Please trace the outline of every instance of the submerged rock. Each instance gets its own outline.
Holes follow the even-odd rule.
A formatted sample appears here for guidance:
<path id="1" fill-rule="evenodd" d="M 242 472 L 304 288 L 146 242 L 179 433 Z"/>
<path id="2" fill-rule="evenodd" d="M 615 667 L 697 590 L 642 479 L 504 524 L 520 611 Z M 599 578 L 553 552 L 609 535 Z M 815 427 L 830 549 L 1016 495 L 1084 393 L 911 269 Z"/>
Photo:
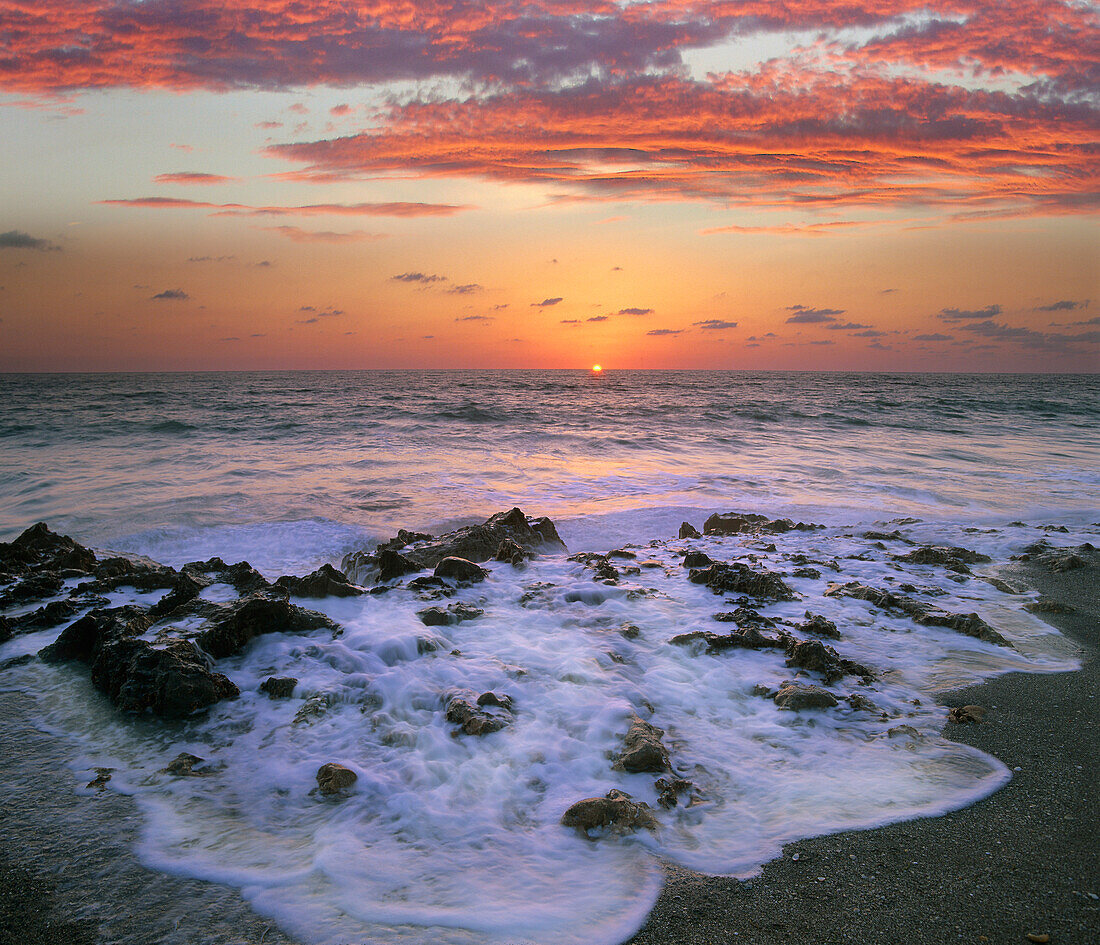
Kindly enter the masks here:
<path id="1" fill-rule="evenodd" d="M 561 819 L 562 825 L 575 828 L 587 835 L 589 831 L 607 827 L 620 833 L 642 828 L 654 830 L 658 825 L 650 807 L 643 802 L 633 800 L 630 795 L 620 790 L 613 789 L 603 798 L 587 798 L 576 802 L 566 810 Z"/>
<path id="2" fill-rule="evenodd" d="M 787 648 L 788 659 L 785 664 L 789 667 L 800 668 L 821 673 L 827 684 L 839 679 L 846 675 L 857 675 L 865 678 L 873 678 L 873 671 L 866 666 L 840 657 L 834 649 L 817 640 L 799 642 L 791 641 Z"/>
<path id="3" fill-rule="evenodd" d="M 827 708 L 838 705 L 838 701 L 832 693 L 819 686 L 794 683 L 785 683 L 773 697 L 775 704 L 780 708 L 798 711 L 806 709 Z"/>
<path id="4" fill-rule="evenodd" d="M 494 561 L 510 564 L 514 567 L 522 567 L 528 559 L 533 557 L 534 553 L 525 549 L 510 537 L 501 541 L 493 557 Z"/>
<path id="5" fill-rule="evenodd" d="M 416 565 L 418 569 L 433 568 L 446 557 L 460 557 L 472 562 L 483 562 L 492 559 L 504 541 L 509 540 L 528 552 L 564 551 L 565 547 L 551 519 L 528 517 L 517 507 L 492 516 L 482 524 L 461 528 L 438 537 L 424 534 L 399 531 L 398 536 L 373 551 L 352 552 L 343 559 L 342 568 L 351 580 L 360 584 L 368 583 L 380 574 L 381 557 L 386 551 L 399 552 L 402 557 Z"/>
<path id="6" fill-rule="evenodd" d="M 705 569 L 690 572 L 689 580 L 694 583 L 707 585 L 714 593 L 735 593 L 781 601 L 794 600 L 794 593 L 777 574 L 766 572 L 758 572 L 739 562 L 731 564 L 715 564 Z"/>
<path id="7" fill-rule="evenodd" d="M 356 772 L 338 763 L 331 762 L 323 765 L 317 770 L 316 777 L 319 792 L 323 795 L 336 795 L 350 788 L 358 779 Z"/>
<path id="8" fill-rule="evenodd" d="M 900 594 L 877 589 L 855 582 L 849 582 L 844 584 L 831 584 L 823 595 L 829 597 L 850 597 L 865 600 L 885 610 L 905 615 L 919 624 L 929 626 L 941 626 L 996 645 L 1012 648 L 1011 643 L 975 613 L 967 614 L 952 614 L 937 607 Z"/>
<path id="9" fill-rule="evenodd" d="M 275 583 L 295 596 L 311 598 L 322 598 L 330 596 L 345 597 L 363 595 L 365 590 L 350 583 L 344 573 L 325 563 L 317 570 L 303 577 L 287 576 L 280 577 Z"/>
<path id="10" fill-rule="evenodd" d="M 948 715 L 948 721 L 955 724 L 982 724 L 987 711 L 985 707 L 977 705 L 968 705 L 960 707 L 954 707 L 949 710 Z"/>
<path id="11" fill-rule="evenodd" d="M 456 624 L 483 616 L 484 611 L 471 605 L 460 602 L 448 606 L 447 608 L 431 607 L 417 612 L 418 616 L 426 626 L 443 626 Z"/>
<path id="12" fill-rule="evenodd" d="M 417 563 L 396 551 L 385 549 L 378 553 L 376 564 L 376 579 L 382 582 L 388 582 L 409 573 L 413 573 L 421 570 L 421 566 Z"/>
<path id="13" fill-rule="evenodd" d="M 181 777 L 196 776 L 202 773 L 193 770 L 195 765 L 200 765 L 204 763 L 204 759 L 186 752 L 182 752 L 165 767 L 162 772 Z"/>
<path id="14" fill-rule="evenodd" d="M 790 519 L 769 520 L 766 516 L 753 513 L 713 513 L 704 524 L 705 535 L 764 534 L 780 534 L 793 530 L 812 530 L 825 527 L 819 525 L 794 522 Z"/>
<path id="15" fill-rule="evenodd" d="M 968 564 L 991 562 L 991 558 L 983 554 L 960 547 L 950 546 L 923 546 L 903 555 L 893 555 L 895 561 L 910 563 L 938 565 L 961 574 L 971 574 Z"/>
<path id="16" fill-rule="evenodd" d="M 685 556 L 682 563 L 685 568 L 692 569 L 701 569 L 709 567 L 715 563 L 706 553 L 699 551 L 690 551 Z"/>
<path id="17" fill-rule="evenodd" d="M 634 716 L 629 729 L 623 740 L 623 748 L 613 766 L 617 770 L 622 770 L 633 773 L 648 772 L 660 773 L 670 770 L 669 753 L 661 741 L 664 731 Z"/>
<path id="18" fill-rule="evenodd" d="M 259 690 L 267 695 L 270 699 L 286 699 L 292 697 L 294 689 L 298 683 L 298 679 L 293 677 L 269 677 L 260 685 Z"/>
<path id="19" fill-rule="evenodd" d="M 462 733 L 473 736 L 483 736 L 501 730 L 512 722 L 512 699 L 508 696 L 501 697 L 491 692 L 485 692 L 475 697 L 470 694 L 455 695 L 447 702 L 446 719 L 460 727 L 456 734 Z"/>
<path id="20" fill-rule="evenodd" d="M 786 644 L 783 639 L 765 636 L 755 626 L 747 626 L 725 634 L 721 634 L 708 631 L 694 631 L 674 636 L 668 641 L 675 645 L 685 645 L 700 640 L 704 642 L 708 652 L 715 653 L 734 648 L 755 650 L 766 648 L 783 648 Z"/>

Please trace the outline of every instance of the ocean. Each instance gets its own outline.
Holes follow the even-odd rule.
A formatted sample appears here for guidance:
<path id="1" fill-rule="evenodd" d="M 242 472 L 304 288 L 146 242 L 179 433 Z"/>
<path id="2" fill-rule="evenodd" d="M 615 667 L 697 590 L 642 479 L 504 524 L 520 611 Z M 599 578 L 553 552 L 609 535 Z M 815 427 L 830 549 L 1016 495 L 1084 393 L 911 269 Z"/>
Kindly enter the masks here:
<path id="1" fill-rule="evenodd" d="M 424 595 L 406 587 L 357 597 L 294 600 L 335 620 L 340 633 L 267 634 L 218 664 L 242 695 L 182 724 L 124 718 L 91 686 L 86 669 L 31 662 L 0 669 L 0 688 L 34 694 L 41 726 L 71 741 L 74 791 L 110 767 L 109 789 L 134 797 L 144 821 L 135 856 L 153 868 L 230 885 L 302 942 L 615 945 L 639 928 L 663 885 L 662 862 L 718 874 L 750 876 L 792 839 L 947 812 L 991 793 L 1012 777 L 1001 761 L 941 737 L 946 715 L 935 694 L 1007 671 L 1058 672 L 1078 665 L 1072 647 L 1024 607 L 1035 595 L 997 583 L 994 563 L 956 570 L 898 559 L 919 544 L 962 546 L 1001 562 L 1040 539 L 1065 548 L 1100 536 L 1100 378 L 1083 376 L 646 372 L 612 370 L 71 375 L 0 376 L 0 541 L 39 520 L 100 552 L 140 554 L 174 567 L 199 559 L 247 560 L 268 578 L 311 571 L 407 529 L 439 533 L 519 505 L 528 515 L 551 516 L 571 553 L 618 550 L 619 583 L 605 583 L 565 553 L 543 555 L 520 569 L 505 564 L 452 598 L 484 612 L 478 619 L 427 628 L 418 616 Z M 799 674 L 776 649 L 720 651 L 669 642 L 674 635 L 729 629 L 712 616 L 739 603 L 685 577 L 686 549 L 783 575 L 795 598 L 754 604 L 774 626 L 797 629 L 810 611 L 837 624 L 839 656 L 874 669 L 874 680 L 828 680 L 838 706 L 795 713 L 762 696 Z M 634 714 L 663 729 L 674 773 L 695 785 L 676 807 L 659 809 L 653 776 L 619 770 L 612 764 Z M 619 789 L 655 808 L 660 828 L 587 840 L 559 822 L 573 801 Z M 978 614 L 1012 644 L 1004 647 L 827 591 L 835 581 L 896 589 L 950 613 Z M 677 539 L 679 526 L 724 511 L 755 512 L 823 526 L 773 535 Z M 455 692 L 507 694 L 513 706 L 508 727 L 483 737 L 459 736 L 444 710 Z M 348 797 L 320 798 L 312 790 L 317 766 L 334 760 L 359 775 Z M 38 652 L 65 624 L 20 634 L 0 646 L 0 659 Z M 173 777 L 164 768 L 182 750 L 204 759 L 204 778 Z M 258 687 L 267 676 L 295 676 L 294 698 L 272 701 Z M 121 586 L 110 604 L 154 604 L 163 593 Z M 236 600 L 230 585 L 215 583 L 201 593 L 211 605 Z M 8 606 L 12 618 L 40 604 Z M 320 712 L 298 717 L 308 699 Z"/>

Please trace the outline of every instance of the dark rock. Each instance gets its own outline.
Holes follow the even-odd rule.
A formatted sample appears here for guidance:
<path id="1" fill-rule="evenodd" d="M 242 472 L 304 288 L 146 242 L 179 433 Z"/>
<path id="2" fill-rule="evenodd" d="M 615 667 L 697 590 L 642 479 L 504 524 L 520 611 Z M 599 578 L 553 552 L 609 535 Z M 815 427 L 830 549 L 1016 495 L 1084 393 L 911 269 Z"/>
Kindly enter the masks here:
<path id="1" fill-rule="evenodd" d="M 0 643 L 6 642 L 12 638 L 13 634 L 13 622 L 8 618 L 6 616 L 0 615 Z"/>
<path id="2" fill-rule="evenodd" d="M 785 648 L 785 640 L 764 636 L 756 627 L 748 626 L 727 634 L 720 634 L 707 631 L 695 631 L 677 635 L 668 640 L 671 644 L 684 645 L 700 640 L 704 641 L 708 652 L 715 653 L 734 648 L 746 649 Z"/>
<path id="3" fill-rule="evenodd" d="M 664 731 L 634 716 L 627 734 L 623 739 L 623 748 L 614 764 L 615 769 L 633 773 L 646 772 L 664 772 L 670 770 L 668 751 L 661 741 Z"/>
<path id="4" fill-rule="evenodd" d="M 1025 604 L 1023 609 L 1031 613 L 1038 614 L 1066 614 L 1076 612 L 1073 607 L 1046 597 L 1040 597 L 1036 600 Z"/>
<path id="5" fill-rule="evenodd" d="M 654 785 L 658 792 L 658 803 L 667 810 L 678 805 L 678 794 L 690 791 L 694 786 L 691 781 L 683 778 L 675 777 L 671 778 L 656 778 Z"/>
<path id="6" fill-rule="evenodd" d="M 884 541 L 888 540 L 895 541 L 899 541 L 911 544 L 912 542 L 895 529 L 893 532 L 886 532 L 870 530 L 863 533 L 862 538 L 869 540 L 875 540 Z"/>
<path id="7" fill-rule="evenodd" d="M 627 560 L 637 560 L 637 554 L 629 549 L 614 549 L 616 550 L 609 551 L 606 556 L 608 558 L 619 558 Z"/>
<path id="8" fill-rule="evenodd" d="M 874 588 L 854 582 L 843 584 L 831 584 L 823 596 L 834 597 L 850 597 L 865 600 L 885 610 L 905 615 L 921 625 L 945 627 L 990 643 L 1011 648 L 1011 644 L 998 632 L 976 614 L 951 614 L 933 605 L 924 603 L 902 595 Z"/>
<path id="9" fill-rule="evenodd" d="M 835 706 L 839 703 L 834 695 L 827 690 L 819 686 L 794 683 L 785 683 L 774 696 L 774 702 L 778 707 L 797 711 L 805 709 L 826 708 Z"/>
<path id="10" fill-rule="evenodd" d="M 686 554 L 683 560 L 683 566 L 689 569 L 701 569 L 709 567 L 715 563 L 706 553 L 699 551 L 691 551 Z"/>
<path id="11" fill-rule="evenodd" d="M 319 792 L 323 795 L 336 795 L 352 787 L 358 779 L 357 774 L 352 770 L 340 764 L 331 762 L 323 765 L 317 770 L 316 777 Z"/>
<path id="12" fill-rule="evenodd" d="M 827 684 L 850 674 L 868 678 L 873 677 L 873 671 L 861 664 L 840 658 L 835 650 L 818 640 L 796 642 L 792 641 L 787 648 L 788 658 L 786 662 L 787 667 L 800 668 L 821 673 Z"/>
<path id="13" fill-rule="evenodd" d="M 0 543 L 0 571 L 12 575 L 21 575 L 31 571 L 49 570 L 54 571 L 71 569 L 86 572 L 91 571 L 96 561 L 94 554 L 68 537 L 51 532 L 44 523 L 37 523 L 26 530 L 11 543 Z"/>
<path id="14" fill-rule="evenodd" d="M 778 575 L 768 572 L 755 572 L 745 564 L 737 562 L 732 564 L 715 564 L 705 569 L 690 572 L 689 579 L 694 583 L 707 585 L 715 593 L 739 593 L 751 596 L 783 601 L 795 599 L 793 592 Z"/>
<path id="15" fill-rule="evenodd" d="M 968 705 L 960 707 L 954 707 L 949 710 L 948 717 L 948 721 L 955 724 L 982 724 L 987 711 L 985 707 L 977 705 Z"/>
<path id="16" fill-rule="evenodd" d="M 57 573 L 44 572 L 32 574 L 20 581 L 0 595 L 0 609 L 4 609 L 31 601 L 53 596 L 59 593 L 63 587 L 64 581 Z"/>
<path id="17" fill-rule="evenodd" d="M 10 628 L 13 633 L 22 633 L 50 627 L 72 620 L 81 611 L 89 608 L 102 607 L 109 604 L 108 598 L 96 596 L 83 596 L 48 603 L 34 611 L 20 616 L 10 621 Z"/>
<path id="18" fill-rule="evenodd" d="M 389 549 L 384 549 L 377 556 L 377 580 L 384 582 L 390 581 L 409 573 L 413 573 L 422 569 L 420 565 L 396 551 Z"/>
<path id="19" fill-rule="evenodd" d="M 220 580 L 233 585 L 240 595 L 250 595 L 262 590 L 268 589 L 272 586 L 262 575 L 246 562 L 242 561 L 231 566 L 222 573 Z"/>
<path id="20" fill-rule="evenodd" d="M 878 707 L 866 697 L 857 693 L 847 695 L 844 700 L 850 705 L 852 709 L 859 711 L 878 712 Z"/>
<path id="21" fill-rule="evenodd" d="M 108 767 L 95 767 L 96 777 L 92 780 L 86 783 L 86 788 L 94 788 L 98 791 L 102 791 L 110 781 L 112 777 L 113 769 Z"/>
<path id="22" fill-rule="evenodd" d="M 932 546 L 923 546 L 903 555 L 895 555 L 893 559 L 900 562 L 931 565 L 938 565 L 961 574 L 971 574 L 968 564 L 990 562 L 992 559 L 985 555 L 960 547 Z"/>
<path id="23" fill-rule="evenodd" d="M 150 608 L 150 613 L 155 617 L 160 617 L 168 614 L 194 601 L 201 591 L 213 582 L 202 573 L 190 570 L 186 567 L 175 578 L 174 585 L 170 591 Z"/>
<path id="24" fill-rule="evenodd" d="M 508 538 L 502 540 L 493 557 L 494 561 L 510 564 L 514 567 L 519 567 L 525 564 L 528 559 L 533 557 L 533 553 L 525 549 L 512 539 Z"/>
<path id="25" fill-rule="evenodd" d="M 267 695 L 270 699 L 282 699 L 291 698 L 299 679 L 292 677 L 269 677 L 260 685 L 259 690 Z"/>
<path id="26" fill-rule="evenodd" d="M 625 621 L 616 628 L 619 633 L 626 639 L 635 639 L 640 636 L 641 630 L 635 625 Z"/>
<path id="27" fill-rule="evenodd" d="M 39 654 L 45 662 L 56 663 L 74 660 L 90 664 L 94 661 L 102 645 L 111 640 L 140 636 L 151 626 L 152 621 L 148 613 L 141 608 L 133 605 L 104 609 L 95 609 L 63 630 L 55 641 L 41 650 Z"/>
<path id="28" fill-rule="evenodd" d="M 326 714 L 327 710 L 333 706 L 337 700 L 331 693 L 319 693 L 308 698 L 297 711 L 291 724 L 311 724 Z"/>
<path id="29" fill-rule="evenodd" d="M 353 552 L 344 558 L 342 565 L 349 578 L 361 584 L 366 583 L 379 572 L 380 552 L 384 550 L 398 551 L 420 568 L 434 567 L 445 557 L 460 557 L 472 562 L 483 562 L 492 559 L 503 541 L 509 539 L 527 551 L 561 551 L 566 549 L 549 518 L 529 518 L 517 507 L 508 512 L 496 514 L 480 525 L 470 526 L 436 537 L 400 531 L 397 538 L 379 547 L 379 552 Z"/>
<path id="30" fill-rule="evenodd" d="M 688 522 L 683 522 L 680 527 L 678 535 L 679 539 L 691 539 L 701 537 L 700 532 Z"/>
<path id="31" fill-rule="evenodd" d="M 713 513 L 704 524 L 704 533 L 708 535 L 761 534 L 780 534 L 793 530 L 811 530 L 825 527 L 820 525 L 796 523 L 789 519 L 770 520 L 765 516 L 752 513 L 730 513 Z"/>
<path id="32" fill-rule="evenodd" d="M 590 830 L 608 827 L 617 832 L 631 831 L 640 827 L 652 830 L 658 826 L 649 806 L 643 802 L 636 802 L 626 793 L 613 788 L 604 798 L 586 798 L 575 803 L 566 810 L 561 819 L 562 825 L 575 828 L 587 834 Z"/>
<path id="33" fill-rule="evenodd" d="M 325 615 L 290 604 L 285 598 L 270 596 L 266 591 L 248 597 L 231 606 L 225 615 L 211 620 L 206 628 L 197 636 L 197 643 L 217 660 L 240 652 L 250 640 L 259 635 L 269 633 L 301 633 L 323 628 L 336 631 L 337 625 Z"/>
<path id="34" fill-rule="evenodd" d="M 197 775 L 201 773 L 193 771 L 194 766 L 204 763 L 204 759 L 189 753 L 182 752 L 165 767 L 162 772 L 182 777 Z"/>
<path id="35" fill-rule="evenodd" d="M 441 626 L 457 624 L 464 621 L 478 618 L 484 614 L 483 610 L 468 604 L 460 602 L 448 606 L 447 608 L 433 607 L 418 611 L 418 615 L 423 623 L 427 626 Z"/>
<path id="36" fill-rule="evenodd" d="M 462 583 L 473 583 L 482 581 L 490 574 L 487 570 L 467 559 L 455 556 L 449 556 L 440 560 L 435 568 L 434 574 L 437 578 L 450 579 Z"/>
<path id="37" fill-rule="evenodd" d="M 454 734 L 464 733 L 473 736 L 483 736 L 502 729 L 512 722 L 511 709 L 512 701 L 509 696 L 502 700 L 491 693 L 483 693 L 478 696 L 458 695 L 451 698 L 448 702 L 446 712 L 447 721 L 460 725 L 460 730 Z M 504 709 L 504 713 L 493 711 L 494 709 Z"/>
<path id="38" fill-rule="evenodd" d="M 324 564 L 317 570 L 303 577 L 283 576 L 276 580 L 276 585 L 283 587 L 293 596 L 312 598 L 359 596 L 365 593 L 364 589 L 351 584 L 343 573 L 328 564 Z"/>
<path id="39" fill-rule="evenodd" d="M 835 623 L 822 616 L 805 611 L 805 621 L 795 628 L 801 632 L 834 639 L 840 639 L 841 635 Z"/>
<path id="40" fill-rule="evenodd" d="M 743 605 L 730 612 L 723 612 L 712 615 L 712 619 L 721 622 L 734 622 L 741 628 L 751 627 L 762 628 L 775 628 L 775 621 L 761 614 L 749 607 Z"/>

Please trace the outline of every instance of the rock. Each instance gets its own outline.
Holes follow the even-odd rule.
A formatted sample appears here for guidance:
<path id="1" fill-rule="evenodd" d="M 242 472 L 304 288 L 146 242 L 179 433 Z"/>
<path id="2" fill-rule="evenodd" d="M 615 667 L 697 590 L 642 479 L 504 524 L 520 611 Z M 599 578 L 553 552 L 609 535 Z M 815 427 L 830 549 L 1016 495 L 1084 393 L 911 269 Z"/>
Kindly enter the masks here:
<path id="1" fill-rule="evenodd" d="M 700 551 L 691 551 L 686 554 L 682 562 L 684 567 L 690 569 L 701 569 L 709 567 L 715 563 L 708 555 Z"/>
<path id="2" fill-rule="evenodd" d="M 1046 597 L 1039 597 L 1039 598 L 1024 605 L 1023 609 L 1034 614 L 1065 614 L 1074 613 L 1075 609 L 1071 606 Z"/>
<path id="3" fill-rule="evenodd" d="M 88 788 L 94 788 L 98 791 L 103 791 L 112 778 L 113 769 L 108 767 L 95 767 L 96 777 L 85 785 Z"/>
<path id="4" fill-rule="evenodd" d="M 18 582 L 0 595 L 0 609 L 4 609 L 31 601 L 53 596 L 60 592 L 64 584 L 64 579 L 55 573 L 45 572 L 31 574 Z"/>
<path id="5" fill-rule="evenodd" d="M 23 633 L 54 626 L 72 620 L 78 613 L 89 608 L 106 606 L 110 603 L 106 597 L 94 596 L 73 597 L 66 600 L 53 601 L 29 613 L 24 614 L 10 621 L 10 629 L 12 633 Z"/>
<path id="6" fill-rule="evenodd" d="M 604 798 L 587 798 L 576 802 L 565 811 L 561 820 L 562 826 L 573 827 L 586 834 L 592 830 L 607 827 L 618 833 L 631 831 L 640 827 L 652 830 L 658 826 L 649 806 L 643 802 L 635 802 L 629 794 L 613 788 Z"/>
<path id="7" fill-rule="evenodd" d="M 794 683 L 785 683 L 774 696 L 774 702 L 778 707 L 797 711 L 807 709 L 835 707 L 839 702 L 832 693 L 819 686 Z"/>
<path id="8" fill-rule="evenodd" d="M 658 793 L 658 803 L 667 810 L 678 805 L 678 795 L 690 791 L 694 786 L 692 781 L 674 776 L 673 778 L 656 778 L 654 785 Z"/>
<path id="9" fill-rule="evenodd" d="M 284 699 L 291 698 L 299 679 L 292 677 L 269 677 L 260 685 L 259 690 L 267 695 L 270 699 Z"/>
<path id="10" fill-rule="evenodd" d="M 330 596 L 345 597 L 362 595 L 365 590 L 350 583 L 344 574 L 327 563 L 320 568 L 305 577 L 286 576 L 280 577 L 275 583 L 279 586 L 286 588 L 290 594 L 301 597 L 314 598 L 322 598 Z"/>
<path id="11" fill-rule="evenodd" d="M 478 618 L 483 615 L 485 611 L 473 606 L 460 602 L 450 605 L 445 609 L 437 606 L 418 611 L 417 615 L 426 626 L 441 626 L 457 624 L 464 621 Z"/>
<path id="12" fill-rule="evenodd" d="M 678 535 L 679 539 L 692 539 L 702 537 L 698 530 L 688 522 L 683 522 L 680 527 Z"/>
<path id="13" fill-rule="evenodd" d="M 634 716 L 627 734 L 623 740 L 623 748 L 613 766 L 617 770 L 622 770 L 633 773 L 646 772 L 664 772 L 670 770 L 668 751 L 661 741 L 664 731 Z"/>
<path id="14" fill-rule="evenodd" d="M 472 562 L 483 562 L 492 559 L 505 539 L 510 539 L 526 551 L 564 551 L 565 547 L 557 533 L 553 522 L 547 518 L 530 518 L 516 507 L 508 512 L 495 514 L 480 525 L 470 526 L 436 537 L 417 533 L 399 532 L 397 538 L 383 545 L 375 552 L 366 551 L 354 552 L 344 558 L 342 568 L 352 581 L 363 585 L 378 573 L 381 553 L 386 550 L 397 551 L 420 568 L 434 567 L 445 557 L 460 557 Z"/>
<path id="15" fill-rule="evenodd" d="M 0 572 L 15 575 L 22 575 L 32 571 L 42 571 L 77 570 L 90 573 L 96 562 L 94 554 L 68 537 L 51 532 L 45 523 L 37 523 L 26 530 L 11 543 L 0 543 Z"/>
<path id="16" fill-rule="evenodd" d="M 770 520 L 765 516 L 752 513 L 730 513 L 713 513 L 704 524 L 705 535 L 762 534 L 780 534 L 793 530 L 811 530 L 825 527 L 820 525 L 796 523 L 789 519 Z"/>
<path id="17" fill-rule="evenodd" d="M 450 579 L 462 583 L 473 583 L 482 581 L 490 574 L 487 570 L 467 559 L 455 556 L 449 556 L 440 560 L 436 566 L 434 574 L 437 578 Z"/>
<path id="18" fill-rule="evenodd" d="M 795 569 L 792 573 L 792 576 L 798 578 L 803 578 L 817 580 L 821 578 L 821 572 L 815 568 L 809 567 L 803 567 Z"/>
<path id="19" fill-rule="evenodd" d="M 674 636 L 669 642 L 675 645 L 689 644 L 697 640 L 705 641 L 707 652 L 715 653 L 734 648 L 746 649 L 783 648 L 786 642 L 781 639 L 764 636 L 756 627 L 748 626 L 726 634 L 720 634 L 707 631 L 695 631 Z"/>
<path id="20" fill-rule="evenodd" d="M 955 724 L 980 724 L 984 722 L 984 717 L 987 711 L 985 707 L 976 705 L 968 705 L 960 707 L 954 707 L 949 710 L 948 715 L 948 721 Z"/>
<path id="21" fill-rule="evenodd" d="M 331 762 L 323 765 L 317 770 L 316 777 L 319 792 L 323 795 L 335 795 L 350 788 L 358 779 L 357 773 L 341 764 Z"/>
<path id="22" fill-rule="evenodd" d="M 721 622 L 734 622 L 742 629 L 747 627 L 766 628 L 775 628 L 775 621 L 762 615 L 750 607 L 742 605 L 730 612 L 719 613 L 712 615 L 712 619 Z"/>
<path id="23" fill-rule="evenodd" d="M 204 588 L 213 583 L 203 572 L 191 570 L 187 566 L 175 577 L 172 589 L 159 601 L 150 608 L 150 614 L 158 618 L 173 612 L 177 609 L 194 601 Z"/>
<path id="24" fill-rule="evenodd" d="M 872 540 L 887 541 L 885 540 L 899 541 L 912 544 L 913 543 L 896 529 L 891 532 L 886 532 L 870 530 L 863 533 L 862 537 L 868 540 Z"/>
<path id="25" fill-rule="evenodd" d="M 866 697 L 857 693 L 853 693 L 844 698 L 844 701 L 848 702 L 852 709 L 859 711 L 878 712 L 878 707 Z"/>
<path id="26" fill-rule="evenodd" d="M 841 659 L 835 650 L 818 640 L 811 640 L 793 643 L 787 648 L 788 658 L 786 662 L 787 667 L 801 668 L 821 673 L 827 684 L 843 677 L 845 672 Z"/>
<path id="27" fill-rule="evenodd" d="M 332 695 L 327 693 L 319 693 L 308 698 L 297 711 L 292 721 L 294 725 L 310 724 L 324 716 L 327 711 L 336 701 Z"/>
<path id="28" fill-rule="evenodd" d="M 827 597 L 850 597 L 865 600 L 885 610 L 906 615 L 919 624 L 929 626 L 942 626 L 996 645 L 1012 648 L 1011 644 L 998 632 L 976 614 L 951 614 L 939 608 L 893 592 L 876 589 L 856 582 L 849 582 L 844 584 L 831 584 L 823 594 Z"/>
<path id="29" fill-rule="evenodd" d="M 510 697 L 501 698 L 492 693 L 483 693 L 478 696 L 460 695 L 452 697 L 448 702 L 446 712 L 446 720 L 460 726 L 458 733 L 462 733 L 473 736 L 483 736 L 502 729 L 512 722 L 511 712 L 512 702 Z M 490 710 L 503 709 L 503 713 Z"/>
<path id="30" fill-rule="evenodd" d="M 1020 591 L 1001 579 L 989 577 L 983 577 L 984 580 L 997 590 L 1003 593 L 1014 595 L 1018 595 Z"/>
<path id="31" fill-rule="evenodd" d="M 615 628 L 625 639 L 635 639 L 640 636 L 641 631 L 636 625 L 628 622 L 624 622 Z"/>
<path id="32" fill-rule="evenodd" d="M 637 560 L 637 553 L 625 548 L 610 550 L 606 555 L 607 558 L 618 558 L 626 560 Z"/>
<path id="33" fill-rule="evenodd" d="M 934 546 L 923 546 L 903 555 L 893 555 L 894 560 L 907 563 L 939 565 L 961 574 L 972 574 L 967 564 L 989 562 L 991 558 L 983 554 L 960 547 Z"/>
<path id="34" fill-rule="evenodd" d="M 338 625 L 325 615 L 290 604 L 286 599 L 262 591 L 246 598 L 231 606 L 225 614 L 209 621 L 207 627 L 196 638 L 200 646 L 218 660 L 239 653 L 253 637 L 268 633 L 302 633 L 323 628 L 336 631 Z"/>
<path id="35" fill-rule="evenodd" d="M 93 610 L 63 630 L 54 642 L 41 650 L 39 654 L 44 661 L 54 663 L 73 661 L 92 663 L 104 643 L 112 639 L 140 636 L 151 626 L 152 621 L 148 613 L 136 605 L 128 605 L 123 607 Z"/>
<path id="36" fill-rule="evenodd" d="M 705 569 L 690 572 L 689 578 L 691 582 L 708 586 L 715 594 L 728 593 L 736 593 L 782 601 L 793 600 L 794 595 L 792 591 L 778 575 L 768 572 L 755 572 L 742 562 L 731 564 L 715 564 Z"/>
<path id="37" fill-rule="evenodd" d="M 840 639 L 841 635 L 835 623 L 822 616 L 805 611 L 805 622 L 797 625 L 796 629 L 802 632 L 832 639 Z"/>
<path id="38" fill-rule="evenodd" d="M 493 557 L 494 561 L 510 564 L 514 567 L 522 567 L 529 558 L 533 557 L 533 552 L 527 551 L 512 539 L 508 538 L 502 540 Z"/>
<path id="39" fill-rule="evenodd" d="M 413 573 L 421 570 L 421 566 L 415 562 L 394 550 L 384 549 L 377 556 L 377 580 L 384 582 L 390 581 L 409 573 Z"/>
<path id="40" fill-rule="evenodd" d="M 189 753 L 182 752 L 165 767 L 162 772 L 182 777 L 197 775 L 201 773 L 193 771 L 193 766 L 204 763 L 204 759 Z"/>

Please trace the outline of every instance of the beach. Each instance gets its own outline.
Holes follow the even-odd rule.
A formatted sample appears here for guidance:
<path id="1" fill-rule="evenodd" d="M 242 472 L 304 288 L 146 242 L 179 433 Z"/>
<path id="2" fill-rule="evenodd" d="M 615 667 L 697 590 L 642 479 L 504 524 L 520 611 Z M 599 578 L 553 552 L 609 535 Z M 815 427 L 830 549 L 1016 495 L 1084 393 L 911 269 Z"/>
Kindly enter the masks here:
<path id="1" fill-rule="evenodd" d="M 723 941 L 872 942 L 1019 941 L 1028 933 L 1057 942 L 1085 942 L 1096 931 L 1100 908 L 1097 893 L 1096 763 L 1094 729 L 1097 718 L 1097 593 L 1100 557 L 1085 552 L 1086 565 L 1060 574 L 1039 561 L 1012 563 L 997 573 L 1019 589 L 1026 585 L 1074 611 L 1044 616 L 1082 649 L 1082 670 L 1065 673 L 1013 673 L 940 696 L 943 706 L 983 705 L 989 709 L 984 725 L 947 724 L 945 735 L 997 757 L 1013 770 L 1012 780 L 993 795 L 947 815 L 797 841 L 755 876 L 742 880 L 703 875 L 666 863 L 666 887 L 632 945 Z M 75 793 L 67 740 L 35 728 L 33 702 L 25 696 L 7 693 L 3 703 L 2 813 L 9 832 L 2 856 L 1 942 L 53 942 L 62 933 L 73 942 L 290 942 L 272 921 L 253 912 L 235 889 L 144 868 L 134 860 L 133 845 L 140 840 L 141 820 L 130 799 L 108 791 Z"/>

